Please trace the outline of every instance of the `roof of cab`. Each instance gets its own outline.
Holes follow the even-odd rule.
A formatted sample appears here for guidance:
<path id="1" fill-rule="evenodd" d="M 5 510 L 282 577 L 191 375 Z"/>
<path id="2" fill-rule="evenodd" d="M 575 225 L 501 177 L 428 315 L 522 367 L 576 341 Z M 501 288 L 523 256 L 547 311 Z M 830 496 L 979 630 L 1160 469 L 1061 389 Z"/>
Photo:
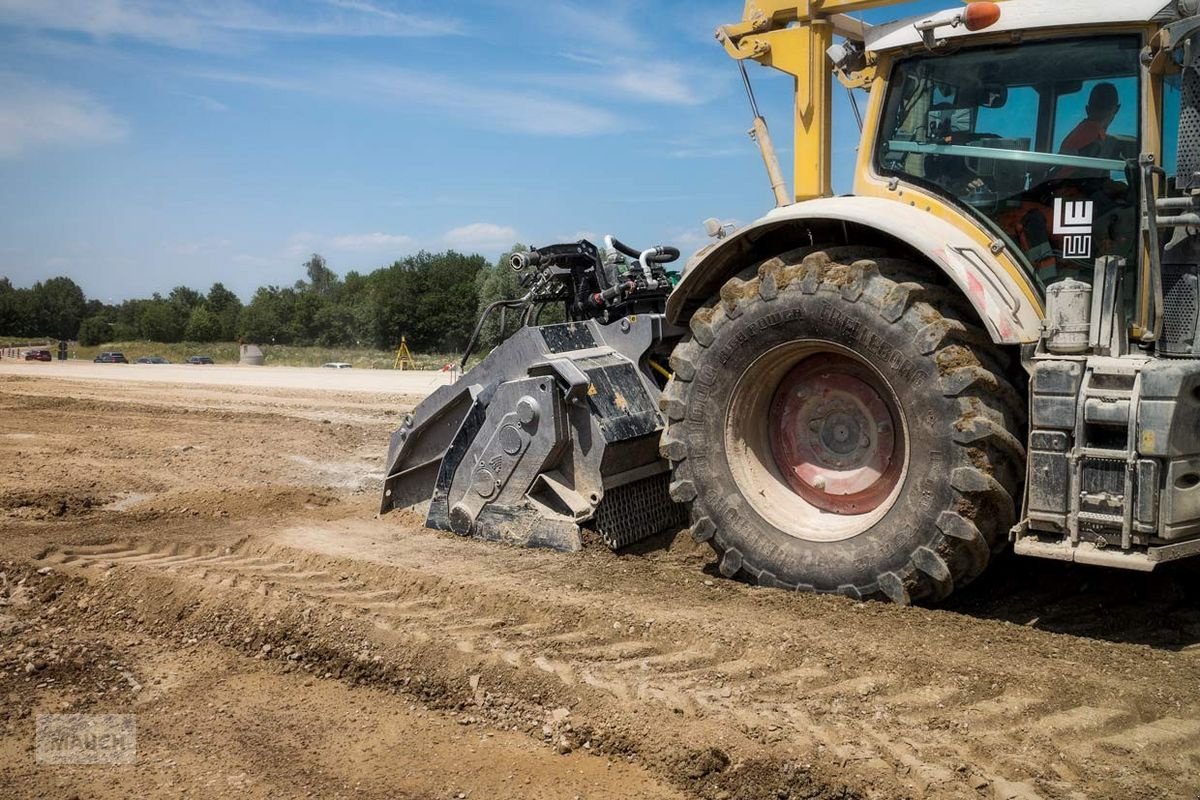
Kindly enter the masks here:
<path id="1" fill-rule="evenodd" d="M 999 21 L 981 33 L 989 33 L 1065 26 L 1077 28 L 1083 26 L 1170 21 L 1177 18 L 1174 0 L 1009 0 L 1000 4 L 1002 12 Z M 882 51 L 919 44 L 922 38 L 913 24 L 933 15 L 925 14 L 870 27 L 865 34 L 866 48 L 871 51 Z M 940 28 L 938 32 L 939 39 L 952 39 L 974 35 L 961 26 Z"/>

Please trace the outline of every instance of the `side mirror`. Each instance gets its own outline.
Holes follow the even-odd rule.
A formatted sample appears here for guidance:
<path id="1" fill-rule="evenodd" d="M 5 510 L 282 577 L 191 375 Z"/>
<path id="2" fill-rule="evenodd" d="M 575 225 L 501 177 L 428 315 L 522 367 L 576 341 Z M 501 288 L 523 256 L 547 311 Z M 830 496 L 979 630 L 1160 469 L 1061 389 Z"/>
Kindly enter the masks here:
<path id="1" fill-rule="evenodd" d="M 969 133 L 973 130 L 974 116 L 974 108 L 950 108 L 948 109 L 937 109 L 929 111 L 927 115 L 927 134 L 929 141 L 935 141 L 951 137 L 957 133 Z"/>

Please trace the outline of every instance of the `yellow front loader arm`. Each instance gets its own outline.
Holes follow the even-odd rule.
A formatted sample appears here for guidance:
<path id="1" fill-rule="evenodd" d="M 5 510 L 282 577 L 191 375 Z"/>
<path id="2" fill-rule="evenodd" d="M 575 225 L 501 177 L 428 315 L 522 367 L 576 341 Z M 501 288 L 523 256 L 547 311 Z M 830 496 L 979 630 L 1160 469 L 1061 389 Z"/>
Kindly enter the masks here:
<path id="1" fill-rule="evenodd" d="M 746 0 L 742 21 L 718 28 L 717 36 L 730 56 L 739 61 L 751 60 L 791 75 L 795 79 L 794 102 L 794 200 L 799 201 L 831 195 L 832 78 L 833 68 L 826 55 L 835 35 L 862 42 L 864 25 L 846 14 L 887 6 L 908 5 L 913 0 Z M 768 137 L 760 132 L 757 137 L 770 173 L 775 162 Z M 771 175 L 779 205 L 784 205 L 777 176 Z M 766 128 L 756 111 L 755 132 Z"/>

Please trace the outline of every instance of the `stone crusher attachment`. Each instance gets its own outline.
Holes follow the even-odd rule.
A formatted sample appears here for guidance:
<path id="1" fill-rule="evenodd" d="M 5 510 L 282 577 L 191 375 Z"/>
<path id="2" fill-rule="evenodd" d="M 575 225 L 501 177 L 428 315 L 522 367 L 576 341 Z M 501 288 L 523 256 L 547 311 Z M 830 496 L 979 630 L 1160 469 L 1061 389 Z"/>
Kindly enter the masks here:
<path id="1" fill-rule="evenodd" d="M 680 256 L 675 248 L 659 247 L 638 251 L 608 237 L 606 258 L 587 240 L 515 253 L 510 261 L 528 292 L 520 299 L 495 303 L 482 314 L 463 360 L 464 367 L 487 320 L 499 311 L 501 331 L 515 310 L 520 326 L 478 364 L 452 385 L 442 387 L 420 404 L 391 437 L 381 511 L 428 505 L 426 524 L 432 528 L 522 545 L 577 551 L 582 545 L 580 525 L 592 526 L 609 547 L 618 549 L 670 527 L 687 524 L 684 508 L 669 499 L 669 463 L 659 456 L 659 441 L 664 422 L 657 401 L 669 374 L 664 366 L 682 331 L 667 326 L 663 312 L 673 277 L 664 268 Z M 565 310 L 566 323 L 539 325 L 535 322 L 552 308 Z"/>

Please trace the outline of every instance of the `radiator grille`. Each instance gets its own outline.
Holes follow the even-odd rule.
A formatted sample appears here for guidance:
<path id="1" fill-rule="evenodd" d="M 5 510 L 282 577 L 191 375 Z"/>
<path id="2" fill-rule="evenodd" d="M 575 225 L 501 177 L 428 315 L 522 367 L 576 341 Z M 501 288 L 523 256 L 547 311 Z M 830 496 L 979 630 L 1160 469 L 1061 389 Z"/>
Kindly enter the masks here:
<path id="1" fill-rule="evenodd" d="M 1163 332 L 1159 348 L 1162 355 L 1193 355 L 1198 315 L 1200 311 L 1200 285 L 1194 265 L 1163 264 L 1164 309 Z"/>
<path id="2" fill-rule="evenodd" d="M 1182 192 L 1192 188 L 1194 174 L 1200 171 L 1200 73 L 1193 67 L 1183 69 L 1181 84 L 1181 104 L 1179 126 L 1176 184 Z"/>
<path id="3" fill-rule="evenodd" d="M 683 527 L 687 522 L 686 507 L 671 500 L 669 495 L 670 473 L 664 472 L 656 476 L 607 490 L 596 510 L 594 519 L 597 532 L 609 547 L 615 550 L 629 545 L 672 527 Z"/>

